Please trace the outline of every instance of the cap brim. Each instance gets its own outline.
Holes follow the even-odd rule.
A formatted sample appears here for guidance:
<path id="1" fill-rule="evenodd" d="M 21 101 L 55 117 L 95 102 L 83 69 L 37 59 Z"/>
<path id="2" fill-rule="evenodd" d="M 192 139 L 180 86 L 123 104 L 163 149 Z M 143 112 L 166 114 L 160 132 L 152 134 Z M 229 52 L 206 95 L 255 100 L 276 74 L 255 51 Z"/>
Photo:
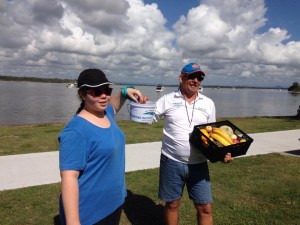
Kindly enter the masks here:
<path id="1" fill-rule="evenodd" d="M 98 87 L 105 85 L 115 85 L 115 84 L 110 82 L 106 82 L 98 85 L 92 85 L 84 84 L 80 86 L 80 88 L 85 87 L 95 88 Z"/>
<path id="2" fill-rule="evenodd" d="M 204 71 L 200 70 L 196 71 L 194 71 L 187 74 L 198 74 L 204 76 L 206 75 Z"/>

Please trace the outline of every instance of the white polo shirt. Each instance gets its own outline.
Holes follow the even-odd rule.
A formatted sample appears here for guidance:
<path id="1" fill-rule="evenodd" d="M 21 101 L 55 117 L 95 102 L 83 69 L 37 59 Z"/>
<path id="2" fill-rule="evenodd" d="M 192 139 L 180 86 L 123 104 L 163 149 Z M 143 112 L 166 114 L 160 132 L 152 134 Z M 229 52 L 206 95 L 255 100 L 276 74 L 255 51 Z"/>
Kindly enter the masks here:
<path id="1" fill-rule="evenodd" d="M 199 93 L 195 101 L 189 104 L 185 100 L 180 91 L 176 91 L 165 95 L 158 100 L 154 112 L 153 121 L 156 122 L 160 119 L 164 119 L 163 137 L 162 146 L 162 154 L 176 161 L 189 164 L 201 163 L 207 160 L 201 153 L 190 144 L 189 139 L 195 125 L 216 122 L 215 107 L 214 102 L 209 98 Z"/>

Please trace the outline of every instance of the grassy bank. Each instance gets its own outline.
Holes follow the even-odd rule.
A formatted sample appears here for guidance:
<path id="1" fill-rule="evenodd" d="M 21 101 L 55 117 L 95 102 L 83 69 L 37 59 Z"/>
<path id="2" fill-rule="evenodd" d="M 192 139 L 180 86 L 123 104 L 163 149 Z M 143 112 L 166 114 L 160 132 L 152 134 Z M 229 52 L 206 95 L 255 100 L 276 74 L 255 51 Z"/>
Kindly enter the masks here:
<path id="1" fill-rule="evenodd" d="M 66 124 L 39 124 L 37 125 L 9 126 L 0 126 L 0 155 L 6 155 L 30 153 L 38 152 L 57 151 L 58 149 L 58 145 L 57 136 Z M 300 120 L 293 117 L 246 117 L 244 118 L 222 118 L 218 121 L 227 119 L 234 123 L 238 127 L 248 134 L 253 133 L 275 131 L 285 130 L 300 129 Z M 162 136 L 163 121 L 151 125 L 138 123 L 130 121 L 118 121 L 119 125 L 126 135 L 126 139 L 127 144 L 149 142 L 160 141 Z"/>
<path id="2" fill-rule="evenodd" d="M 209 164 L 212 183 L 212 187 L 214 203 L 214 220 L 216 225 L 232 225 L 251 224 L 268 225 L 273 224 L 282 225 L 287 224 L 292 225 L 296 225 L 300 224 L 300 181 L 299 173 L 300 169 L 300 157 L 289 156 L 285 156 L 277 154 L 271 154 L 267 155 L 255 156 L 235 159 L 232 163 L 228 164 L 217 163 Z M 2 225 L 42 225 L 59 224 L 58 209 L 58 201 L 60 190 L 60 184 L 51 184 L 14 190 L 0 191 L 1 204 L 0 205 L 0 220 Z M 121 225 L 159 225 L 163 224 L 163 203 L 157 198 L 158 178 L 158 169 L 151 169 L 126 173 L 128 196 L 125 203 L 122 218 Z M 185 190 L 180 210 L 180 225 L 186 225 L 196 224 L 194 207 L 188 197 Z"/>
<path id="3" fill-rule="evenodd" d="M 236 158 L 231 164 L 209 163 L 212 185 L 214 204 L 214 221 L 216 225 L 227 225 L 254 224 L 265 225 L 274 224 L 281 225 L 285 224 L 294 225 L 300 224 L 300 178 L 299 174 L 300 168 L 300 157 L 289 156 L 276 154 L 270 154 L 240 158 Z M 13 190 L 0 191 L 1 202 L 0 207 L 0 220 L 2 225 L 31 225 L 50 224 L 59 225 L 58 208 L 58 200 L 60 192 L 60 183 L 44 185 Z M 125 203 L 121 221 L 121 225 L 163 225 L 163 203 L 157 198 L 158 178 L 158 169 L 151 169 L 126 173 L 128 196 Z M 4 155 L 57 150 L 57 135 L 65 124 L 45 124 L 41 125 L 11 126 L 0 126 L 0 154 Z M 250 118 L 229 118 L 231 122 L 247 133 L 267 132 L 274 131 L 300 129 L 300 120 L 290 117 L 252 117 Z M 128 121 L 117 121 L 127 137 L 127 143 L 135 143 L 161 140 L 162 132 L 162 122 L 151 125 L 141 124 Z M 195 224 L 195 210 L 185 190 L 180 210 L 180 225 L 188 225 Z"/>

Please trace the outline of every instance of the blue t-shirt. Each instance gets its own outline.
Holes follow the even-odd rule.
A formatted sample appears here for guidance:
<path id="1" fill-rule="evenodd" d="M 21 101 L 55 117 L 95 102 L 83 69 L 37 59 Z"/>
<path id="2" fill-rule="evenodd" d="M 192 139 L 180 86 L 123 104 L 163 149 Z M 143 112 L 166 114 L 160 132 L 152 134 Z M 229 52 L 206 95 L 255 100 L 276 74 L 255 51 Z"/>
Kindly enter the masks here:
<path id="1" fill-rule="evenodd" d="M 59 153 L 59 162 L 60 170 L 77 170 L 81 172 L 78 180 L 79 188 L 79 208 L 80 220 L 82 225 L 90 225 L 95 223 L 104 218 L 110 214 L 124 203 L 126 195 L 125 172 L 125 136 L 113 119 L 114 113 L 112 106 L 110 104 L 106 110 L 106 114 L 111 124 L 110 128 L 101 128 L 78 116 L 74 117 L 59 135 L 59 142 L 60 146 Z M 60 215 L 63 223 L 65 219 L 61 200 L 60 203 Z"/>

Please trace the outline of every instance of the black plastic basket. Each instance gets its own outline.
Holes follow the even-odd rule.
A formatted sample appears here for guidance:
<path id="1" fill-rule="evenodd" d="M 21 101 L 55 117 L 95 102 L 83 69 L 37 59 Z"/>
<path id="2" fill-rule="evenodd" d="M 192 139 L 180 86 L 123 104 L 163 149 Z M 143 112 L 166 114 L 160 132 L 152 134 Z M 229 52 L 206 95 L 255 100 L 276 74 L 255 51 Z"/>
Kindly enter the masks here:
<path id="1" fill-rule="evenodd" d="M 195 147 L 202 152 L 202 153 L 209 161 L 213 163 L 216 162 L 223 160 L 225 156 L 227 153 L 231 153 L 231 156 L 234 157 L 242 155 L 245 155 L 248 149 L 253 141 L 254 140 L 250 137 L 240 129 L 234 125 L 234 124 L 227 120 L 223 121 L 218 122 L 199 125 L 194 126 L 194 129 L 190 137 L 190 143 Z M 203 128 L 205 129 L 206 126 L 219 127 L 223 125 L 227 125 L 229 126 L 234 130 L 232 131 L 240 137 L 246 140 L 245 142 L 241 142 L 236 144 L 228 145 L 230 146 L 219 147 L 204 134 L 199 130 Z M 204 143 L 201 138 L 201 136 L 207 137 L 206 138 L 208 143 Z"/>

